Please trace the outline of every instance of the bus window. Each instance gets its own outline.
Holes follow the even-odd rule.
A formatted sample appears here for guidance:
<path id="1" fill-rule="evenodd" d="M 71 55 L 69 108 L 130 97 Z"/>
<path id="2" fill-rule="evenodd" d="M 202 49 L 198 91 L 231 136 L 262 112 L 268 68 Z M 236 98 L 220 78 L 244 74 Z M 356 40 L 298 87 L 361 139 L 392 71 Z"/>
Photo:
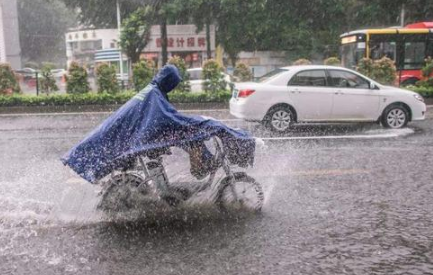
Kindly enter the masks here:
<path id="1" fill-rule="evenodd" d="M 365 57 L 365 42 L 363 43 L 354 43 L 346 44 L 341 46 L 340 50 L 342 61 L 343 66 L 345 67 L 354 69 L 357 65 L 361 59 Z"/>
<path id="2" fill-rule="evenodd" d="M 432 38 L 430 39 L 429 39 L 426 52 L 426 57 L 432 57 L 433 59 L 433 38 Z"/>
<path id="3" fill-rule="evenodd" d="M 405 52 L 404 57 L 404 69 L 419 69 L 423 67 L 424 63 L 425 56 L 426 50 L 426 43 L 424 42 L 406 42 L 404 45 Z"/>
<path id="4" fill-rule="evenodd" d="M 396 43 L 394 42 L 375 42 L 370 44 L 370 58 L 374 60 L 380 59 L 384 57 L 390 58 L 391 60 L 396 61 L 397 51 Z"/>

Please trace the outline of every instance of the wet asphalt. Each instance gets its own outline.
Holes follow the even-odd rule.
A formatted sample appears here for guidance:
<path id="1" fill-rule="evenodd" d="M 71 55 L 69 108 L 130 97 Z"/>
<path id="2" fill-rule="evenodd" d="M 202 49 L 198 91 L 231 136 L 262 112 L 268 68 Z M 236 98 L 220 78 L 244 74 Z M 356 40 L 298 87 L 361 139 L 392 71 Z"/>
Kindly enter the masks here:
<path id="1" fill-rule="evenodd" d="M 266 147 L 257 150 L 255 167 L 246 172 L 262 183 L 265 193 L 265 204 L 261 214 L 239 213 L 222 214 L 207 205 L 196 205 L 180 210 L 170 210 L 140 218 L 126 216 L 114 220 L 96 211 L 98 187 L 86 183 L 59 162 L 59 157 L 109 114 L 17 115 L 0 117 L 0 274 L 291 274 L 433 274 L 433 109 L 429 109 L 428 120 L 409 124 L 409 129 L 400 131 L 385 130 L 377 125 L 301 125 L 285 136 L 271 134 L 259 125 L 233 120 L 226 110 L 193 112 L 217 118 L 232 126 L 248 129 L 256 136 L 264 138 Z M 173 164 L 185 158 L 172 156 Z"/>

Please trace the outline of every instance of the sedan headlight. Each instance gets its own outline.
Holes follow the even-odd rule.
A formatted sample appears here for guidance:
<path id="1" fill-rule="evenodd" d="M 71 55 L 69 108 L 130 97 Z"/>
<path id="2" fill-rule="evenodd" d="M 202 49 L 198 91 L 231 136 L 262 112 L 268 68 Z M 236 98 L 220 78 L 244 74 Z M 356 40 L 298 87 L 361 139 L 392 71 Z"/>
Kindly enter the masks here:
<path id="1" fill-rule="evenodd" d="M 419 94 L 415 94 L 414 97 L 418 100 L 422 102 L 424 102 L 424 98 L 420 95 Z"/>

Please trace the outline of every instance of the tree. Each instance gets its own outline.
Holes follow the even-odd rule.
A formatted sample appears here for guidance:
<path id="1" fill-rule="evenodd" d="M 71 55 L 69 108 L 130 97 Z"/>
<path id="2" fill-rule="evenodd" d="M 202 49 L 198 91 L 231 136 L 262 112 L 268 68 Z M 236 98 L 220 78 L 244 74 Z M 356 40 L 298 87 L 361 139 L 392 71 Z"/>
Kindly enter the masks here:
<path id="1" fill-rule="evenodd" d="M 67 6 L 73 9 L 78 11 L 78 18 L 81 24 L 87 26 L 93 26 L 97 28 L 113 28 L 117 27 L 117 12 L 116 8 L 117 0 L 62 0 Z M 150 4 L 155 1 L 149 0 L 118 0 L 120 4 L 121 8 L 121 17 L 126 18 L 133 12 L 140 7 L 144 6 L 146 4 Z"/>
<path id="2" fill-rule="evenodd" d="M 137 92 L 141 90 L 147 86 L 151 81 L 155 73 L 155 65 L 152 61 L 146 60 L 140 60 L 140 61 L 133 65 L 133 81 L 135 89 Z"/>
<path id="3" fill-rule="evenodd" d="M 218 14 L 220 13 L 221 1 L 207 0 L 177 0 L 182 2 L 182 7 L 187 13 L 191 20 L 197 27 L 197 33 L 205 29 L 206 37 L 206 47 L 207 58 L 210 59 L 212 58 L 211 43 L 211 39 L 210 26 L 214 23 L 216 19 Z"/>
<path id="4" fill-rule="evenodd" d="M 148 43 L 150 38 L 150 32 L 153 20 L 153 12 L 151 6 L 147 6 L 142 8 L 139 8 L 123 21 L 121 34 L 120 37 L 120 44 L 122 49 L 127 55 L 130 59 L 133 64 L 137 63 L 139 61 L 141 53 Z"/>
<path id="5" fill-rule="evenodd" d="M 20 0 L 18 3 L 18 8 L 20 31 L 20 42 L 24 62 L 29 61 L 40 63 L 44 61 L 50 61 L 59 64 L 66 64 L 66 59 L 65 53 L 66 47 L 64 40 L 64 35 L 68 28 L 73 27 L 76 20 L 76 16 L 73 10 L 68 9 L 61 0 Z"/>
<path id="6" fill-rule="evenodd" d="M 228 55 L 234 68 L 237 60 L 238 53 L 242 51 L 253 51 L 258 49 L 258 42 L 261 32 L 259 24 L 266 24 L 266 22 L 256 20 L 265 15 L 262 13 L 263 9 L 263 5 L 266 1 L 262 0 L 248 1 L 226 0 L 221 5 L 218 14 L 215 15 L 218 30 L 217 37 L 217 42 L 221 44 Z"/>
<path id="7" fill-rule="evenodd" d="M 360 22 L 359 26 L 371 27 L 372 26 L 376 27 L 379 26 L 386 27 L 400 25 L 401 8 L 405 8 L 405 23 L 412 23 L 418 21 L 424 21 L 428 18 L 433 18 L 433 2 L 428 0 L 358 0 L 357 5 L 359 8 L 359 15 L 353 20 L 359 20 Z"/>

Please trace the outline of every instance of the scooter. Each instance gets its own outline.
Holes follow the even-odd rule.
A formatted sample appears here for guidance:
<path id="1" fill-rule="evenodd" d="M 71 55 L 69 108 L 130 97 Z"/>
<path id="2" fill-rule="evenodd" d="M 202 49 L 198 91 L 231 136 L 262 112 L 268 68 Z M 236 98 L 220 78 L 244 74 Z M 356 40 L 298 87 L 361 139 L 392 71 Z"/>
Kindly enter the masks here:
<path id="1" fill-rule="evenodd" d="M 264 202 L 264 195 L 262 187 L 255 179 L 249 176 L 244 172 L 233 172 L 224 150 L 220 139 L 214 136 L 212 139 L 215 149 L 214 160 L 215 165 L 205 183 L 190 183 L 186 185 L 171 184 L 163 164 L 163 155 L 159 155 L 155 157 L 143 156 L 138 156 L 134 163 L 126 170 L 112 172 L 108 179 L 103 185 L 104 187 L 101 193 L 102 198 L 97 208 L 107 212 L 123 209 L 129 209 L 137 207 L 132 197 L 139 195 L 142 199 L 154 202 L 162 202 L 171 207 L 177 207 L 192 199 L 202 192 L 209 190 L 214 190 L 211 200 L 220 210 L 226 211 L 230 208 L 239 209 L 243 209 L 256 212 L 260 212 Z M 222 179 L 218 180 L 216 176 L 220 169 L 224 171 L 225 175 Z"/>

